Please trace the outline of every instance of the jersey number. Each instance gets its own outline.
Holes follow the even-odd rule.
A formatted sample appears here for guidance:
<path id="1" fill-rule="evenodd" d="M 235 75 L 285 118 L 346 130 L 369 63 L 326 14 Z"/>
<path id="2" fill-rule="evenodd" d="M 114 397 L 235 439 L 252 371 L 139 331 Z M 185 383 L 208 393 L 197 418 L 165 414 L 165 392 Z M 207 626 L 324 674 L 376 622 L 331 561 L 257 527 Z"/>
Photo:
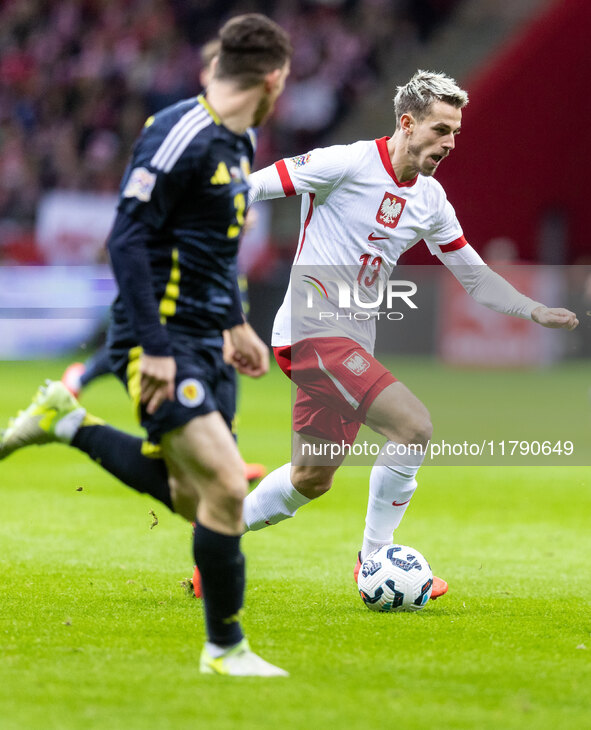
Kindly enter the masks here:
<path id="1" fill-rule="evenodd" d="M 242 192 L 234 196 L 234 204 L 236 215 L 236 224 L 231 224 L 228 228 L 227 233 L 227 237 L 231 239 L 238 237 L 244 224 L 246 203 L 245 196 Z"/>
<path id="2" fill-rule="evenodd" d="M 361 267 L 357 277 L 358 283 L 363 286 L 370 287 L 375 283 L 379 275 L 382 262 L 382 258 L 379 255 L 372 258 L 372 254 L 366 253 L 360 256 Z M 369 267 L 371 269 L 368 276 L 363 279 L 363 278 Z"/>

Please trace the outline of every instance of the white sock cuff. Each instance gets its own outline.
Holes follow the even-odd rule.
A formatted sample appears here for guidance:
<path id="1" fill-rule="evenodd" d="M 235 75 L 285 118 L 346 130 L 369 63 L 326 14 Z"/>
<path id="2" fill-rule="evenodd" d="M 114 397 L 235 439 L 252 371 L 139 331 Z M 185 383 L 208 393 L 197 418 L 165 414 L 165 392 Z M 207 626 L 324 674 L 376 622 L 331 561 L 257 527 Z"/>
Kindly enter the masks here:
<path id="1" fill-rule="evenodd" d="M 70 444 L 81 425 L 86 415 L 86 408 L 80 407 L 63 416 L 55 425 L 55 434 L 58 440 L 66 444 Z"/>
<path id="2" fill-rule="evenodd" d="M 411 478 L 415 476 L 423 462 L 426 449 L 413 444 L 405 445 L 390 441 L 388 441 L 384 446 L 381 453 L 376 460 L 374 466 L 384 466 L 406 477 Z"/>
<path id="3" fill-rule="evenodd" d="M 254 531 L 279 522 L 294 516 L 299 508 L 308 503 L 310 499 L 301 494 L 296 490 L 291 481 L 291 464 L 287 463 L 267 475 L 252 492 L 248 494 L 244 502 L 243 517 L 246 531 Z"/>
<path id="4" fill-rule="evenodd" d="M 299 492 L 293 485 L 291 481 L 291 463 L 287 463 L 277 470 L 284 472 L 280 475 L 284 477 L 281 482 L 281 491 L 287 504 L 295 510 L 311 501 L 311 500 Z"/>

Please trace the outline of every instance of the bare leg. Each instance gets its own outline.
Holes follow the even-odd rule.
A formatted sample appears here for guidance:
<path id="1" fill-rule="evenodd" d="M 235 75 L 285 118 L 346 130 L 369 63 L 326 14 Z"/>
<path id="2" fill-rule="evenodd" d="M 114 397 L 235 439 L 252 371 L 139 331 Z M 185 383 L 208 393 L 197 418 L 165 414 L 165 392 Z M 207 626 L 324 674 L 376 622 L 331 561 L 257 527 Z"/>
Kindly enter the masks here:
<path id="1" fill-rule="evenodd" d="M 176 511 L 191 520 L 197 519 L 204 526 L 223 534 L 238 535 L 242 533 L 242 503 L 248 491 L 241 458 L 234 439 L 219 413 L 215 412 L 194 419 L 184 426 L 165 435 L 160 443 L 170 476 L 170 484 Z"/>
<path id="2" fill-rule="evenodd" d="M 373 430 L 385 436 L 388 440 L 402 444 L 418 444 L 425 447 L 432 436 L 432 427 L 428 410 L 424 405 L 406 386 L 399 382 L 391 384 L 380 393 L 369 407 L 365 423 Z"/>
<path id="3" fill-rule="evenodd" d="M 240 537 L 242 533 L 242 505 L 247 489 L 242 463 L 236 444 L 227 426 L 218 411 L 195 418 L 185 425 L 165 435 L 160 442 L 169 473 L 175 507 L 196 520 L 193 543 L 195 562 L 200 571 L 209 643 L 216 650 L 226 650 L 239 644 L 244 638 L 239 621 L 239 613 L 243 605 L 245 582 L 245 561 L 240 549 Z"/>
<path id="4" fill-rule="evenodd" d="M 244 519 L 246 530 L 259 530 L 294 516 L 299 508 L 328 491 L 331 487 L 334 475 L 342 461 L 342 457 L 329 466 L 325 466 L 326 459 L 306 458 L 305 464 L 286 464 L 267 475 L 247 497 L 244 504 Z M 302 445 L 330 444 L 330 442 L 296 433 L 293 434 L 293 454 L 303 454 Z"/>

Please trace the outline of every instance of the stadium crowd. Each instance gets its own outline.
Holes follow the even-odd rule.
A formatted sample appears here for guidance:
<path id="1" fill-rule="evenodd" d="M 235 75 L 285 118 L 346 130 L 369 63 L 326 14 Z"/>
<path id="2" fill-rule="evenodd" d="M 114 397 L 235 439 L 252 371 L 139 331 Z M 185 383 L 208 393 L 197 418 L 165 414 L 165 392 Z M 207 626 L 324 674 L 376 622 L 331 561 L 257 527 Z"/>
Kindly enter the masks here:
<path id="1" fill-rule="evenodd" d="M 329 132 L 367 90 L 379 80 L 386 49 L 401 36 L 422 42 L 459 0 L 261 0 L 257 2 L 229 0 L 6 0 L 0 4 L 0 260 L 43 261 L 34 242 L 33 227 L 39 200 L 46 191 L 57 189 L 102 192 L 115 192 L 135 137 L 147 116 L 168 104 L 199 91 L 200 50 L 228 16 L 251 11 L 267 13 L 289 31 L 294 47 L 291 77 L 272 124 L 261 135 L 256 166 L 263 166 L 275 159 L 324 143 Z"/>

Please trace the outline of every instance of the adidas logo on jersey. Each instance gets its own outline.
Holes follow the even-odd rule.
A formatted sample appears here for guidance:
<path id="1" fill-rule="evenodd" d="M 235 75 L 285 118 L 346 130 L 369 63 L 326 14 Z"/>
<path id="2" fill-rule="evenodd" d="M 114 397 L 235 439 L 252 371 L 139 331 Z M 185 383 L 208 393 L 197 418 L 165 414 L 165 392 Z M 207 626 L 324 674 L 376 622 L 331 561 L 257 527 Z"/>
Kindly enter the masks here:
<path id="1" fill-rule="evenodd" d="M 216 170 L 213 176 L 211 177 L 210 182 L 213 185 L 220 185 L 229 184 L 231 181 L 231 177 L 227 167 L 226 163 L 222 161 L 218 165 Z"/>

